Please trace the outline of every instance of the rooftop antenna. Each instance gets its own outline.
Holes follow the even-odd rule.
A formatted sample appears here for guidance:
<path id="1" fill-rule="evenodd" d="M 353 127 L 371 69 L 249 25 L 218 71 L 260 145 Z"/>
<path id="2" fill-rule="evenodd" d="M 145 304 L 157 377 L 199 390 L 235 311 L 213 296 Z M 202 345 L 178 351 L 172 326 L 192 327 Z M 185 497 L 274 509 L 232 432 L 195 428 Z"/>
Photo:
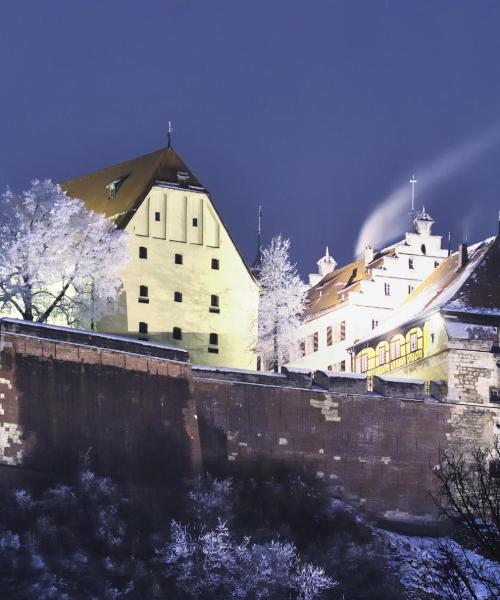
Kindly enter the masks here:
<path id="1" fill-rule="evenodd" d="M 409 182 L 411 185 L 411 208 L 410 215 L 413 215 L 415 211 L 414 207 L 415 189 L 415 185 L 417 182 L 417 180 L 414 173 L 413 175 Z"/>
<path id="2" fill-rule="evenodd" d="M 449 231 L 448 234 L 448 256 L 452 255 L 451 254 L 451 231 Z"/>
<path id="3" fill-rule="evenodd" d="M 259 204 L 258 215 L 258 249 L 259 253 L 261 249 L 261 232 L 262 212 L 262 205 Z"/>
<path id="4" fill-rule="evenodd" d="M 171 148 L 172 144 L 172 134 L 173 130 L 172 123 L 171 121 L 168 121 L 168 130 L 167 134 L 168 144 L 168 148 Z"/>

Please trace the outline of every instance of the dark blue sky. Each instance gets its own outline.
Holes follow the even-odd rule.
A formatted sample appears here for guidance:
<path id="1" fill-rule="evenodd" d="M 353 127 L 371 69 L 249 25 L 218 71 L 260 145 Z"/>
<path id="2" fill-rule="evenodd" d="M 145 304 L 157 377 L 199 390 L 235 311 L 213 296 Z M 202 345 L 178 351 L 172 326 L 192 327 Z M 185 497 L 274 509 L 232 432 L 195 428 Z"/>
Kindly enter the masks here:
<path id="1" fill-rule="evenodd" d="M 245 256 L 251 261 L 255 251 L 255 226 L 258 202 L 263 203 L 265 238 L 279 231 L 292 239 L 293 255 L 303 274 L 313 269 L 326 244 L 340 263 L 351 260 L 357 233 L 371 210 L 420 166 L 500 122 L 500 3 L 496 1 L 304 0 L 156 0 L 20 0 L 2 3 L 0 18 L 0 187 L 23 188 L 33 177 L 63 180 L 164 146 L 168 119 L 174 121 L 174 145 L 211 193 Z M 419 198 L 437 220 L 436 230 L 444 234 L 451 228 L 458 242 L 467 223 L 469 240 L 495 233 L 496 212 L 500 206 L 500 142 L 476 161 Z"/>

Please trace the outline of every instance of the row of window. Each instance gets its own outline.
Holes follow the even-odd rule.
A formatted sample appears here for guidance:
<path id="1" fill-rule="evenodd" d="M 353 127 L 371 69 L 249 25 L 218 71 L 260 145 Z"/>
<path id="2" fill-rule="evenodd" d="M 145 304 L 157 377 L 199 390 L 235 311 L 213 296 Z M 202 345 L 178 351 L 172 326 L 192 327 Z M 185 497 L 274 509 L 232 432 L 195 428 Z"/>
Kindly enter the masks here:
<path id="1" fill-rule="evenodd" d="M 139 285 L 139 293 L 138 302 L 149 304 L 149 290 L 148 286 L 144 285 Z M 209 312 L 214 313 L 220 313 L 219 299 L 219 295 L 212 294 L 210 297 L 210 301 Z M 183 302 L 183 296 L 182 292 L 178 291 L 174 291 L 174 302 Z"/>
<path id="2" fill-rule="evenodd" d="M 219 343 L 219 335 L 216 333 L 209 333 L 209 346 L 214 346 L 214 348 L 209 347 L 208 350 L 209 353 L 218 353 L 219 351 L 218 347 Z M 141 339 L 147 339 L 148 331 L 148 323 L 144 322 L 139 322 L 138 332 Z M 182 340 L 182 329 L 179 327 L 172 327 L 172 338 L 176 340 Z"/>
<path id="3" fill-rule="evenodd" d="M 409 258 L 408 261 L 408 265 L 409 269 L 414 269 L 414 260 L 413 258 Z M 440 265 L 439 261 L 434 261 L 434 268 L 436 268 Z M 425 246 L 422 246 L 423 252 L 425 255 Z"/>
<path id="4" fill-rule="evenodd" d="M 139 259 L 148 259 L 148 251 L 147 247 L 141 246 L 139 248 Z M 183 265 L 183 255 L 175 253 L 174 258 L 174 263 L 179 265 Z M 215 270 L 219 270 L 220 266 L 219 259 L 213 258 L 211 260 L 211 268 Z"/>
<path id="5" fill-rule="evenodd" d="M 160 211 L 155 211 L 154 214 L 154 219 L 156 222 L 160 222 L 161 218 L 161 214 Z M 194 227 L 198 227 L 198 218 L 192 218 L 192 226 Z"/>
<path id="6" fill-rule="evenodd" d="M 390 296 L 391 294 L 391 287 L 389 283 L 384 283 L 384 292 L 385 296 Z M 408 294 L 411 294 L 414 290 L 414 286 L 410 284 L 408 286 Z"/>
<path id="7" fill-rule="evenodd" d="M 346 362 L 344 359 L 343 361 L 327 366 L 327 370 L 331 371 L 340 372 L 345 372 L 346 368 Z"/>
<path id="8" fill-rule="evenodd" d="M 378 364 L 381 365 L 389 361 L 397 359 L 401 357 L 401 339 L 395 339 L 390 342 L 388 354 L 385 346 L 380 346 L 378 350 Z M 356 370 L 359 372 L 364 372 L 368 370 L 368 354 L 364 354 L 359 358 L 357 360 L 357 366 Z M 409 347 L 410 352 L 415 352 L 418 348 L 418 337 L 417 333 L 410 334 Z"/>
<path id="9" fill-rule="evenodd" d="M 346 340 L 346 321 L 342 321 L 332 326 L 327 326 L 326 331 L 326 345 L 330 346 L 335 343 Z M 300 355 L 304 356 L 307 354 L 317 352 L 319 348 L 319 332 L 315 332 L 310 335 L 304 340 L 300 340 L 299 344 L 300 348 Z"/>

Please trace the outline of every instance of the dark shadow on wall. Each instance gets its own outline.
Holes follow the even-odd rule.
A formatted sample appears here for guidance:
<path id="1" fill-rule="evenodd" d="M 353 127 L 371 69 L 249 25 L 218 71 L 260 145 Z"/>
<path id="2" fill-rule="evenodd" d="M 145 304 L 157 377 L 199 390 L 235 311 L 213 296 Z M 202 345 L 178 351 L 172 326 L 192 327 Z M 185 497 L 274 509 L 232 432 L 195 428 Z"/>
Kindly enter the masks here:
<path id="1" fill-rule="evenodd" d="M 19 423 L 22 429 L 26 452 L 22 467 L 39 471 L 48 471 L 55 476 L 71 476 L 79 466 L 82 456 L 90 450 L 93 469 L 98 473 L 112 476 L 116 481 L 127 484 L 151 486 L 169 486 L 190 475 L 192 471 L 191 441 L 186 431 L 185 412 L 188 408 L 189 380 L 131 371 L 107 366 L 43 360 L 16 355 L 14 384 L 17 389 L 19 405 Z"/>

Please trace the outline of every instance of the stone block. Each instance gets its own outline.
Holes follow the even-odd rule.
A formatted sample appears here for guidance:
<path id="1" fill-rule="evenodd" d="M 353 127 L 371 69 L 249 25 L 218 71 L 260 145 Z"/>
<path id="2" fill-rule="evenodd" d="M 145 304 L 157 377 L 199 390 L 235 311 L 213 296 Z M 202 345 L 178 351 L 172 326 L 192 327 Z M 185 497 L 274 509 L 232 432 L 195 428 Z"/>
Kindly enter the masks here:
<path id="1" fill-rule="evenodd" d="M 425 391 L 425 381 L 423 380 L 400 378 L 388 376 L 384 377 L 378 376 L 373 376 L 373 391 L 384 396 L 398 398 L 423 400 L 426 396 Z"/>
<path id="2" fill-rule="evenodd" d="M 329 391 L 348 394 L 363 395 L 367 393 L 367 376 L 355 373 L 341 373 L 318 370 L 314 372 L 314 384 L 319 386 Z"/>

